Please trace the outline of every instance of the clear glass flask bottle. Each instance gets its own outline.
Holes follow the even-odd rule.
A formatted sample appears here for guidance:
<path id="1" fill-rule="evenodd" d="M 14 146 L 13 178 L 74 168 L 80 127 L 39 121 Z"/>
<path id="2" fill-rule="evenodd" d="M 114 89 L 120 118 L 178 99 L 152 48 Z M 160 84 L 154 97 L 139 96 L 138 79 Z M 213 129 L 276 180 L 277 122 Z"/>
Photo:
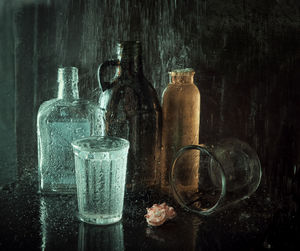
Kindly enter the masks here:
<path id="1" fill-rule="evenodd" d="M 58 68 L 58 83 L 59 85 L 57 98 L 45 102 L 40 106 L 37 117 L 38 163 L 39 187 L 40 193 L 76 193 L 75 173 L 74 164 L 74 160 L 71 142 L 76 139 L 88 136 L 92 133 L 94 126 L 94 114 L 95 106 L 88 101 L 79 99 L 78 86 L 78 69 L 75 67 Z"/>

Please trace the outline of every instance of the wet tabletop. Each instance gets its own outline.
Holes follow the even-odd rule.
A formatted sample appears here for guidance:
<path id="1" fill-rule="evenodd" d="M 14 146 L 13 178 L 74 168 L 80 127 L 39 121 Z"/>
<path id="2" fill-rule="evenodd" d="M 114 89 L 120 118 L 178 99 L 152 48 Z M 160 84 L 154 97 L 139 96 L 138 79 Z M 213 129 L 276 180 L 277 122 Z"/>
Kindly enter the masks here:
<path id="1" fill-rule="evenodd" d="M 76 216 L 77 208 L 76 195 L 52 196 L 41 196 L 36 191 L 36 182 L 23 181 L 13 185 L 1 187 L 0 196 L 0 250 L 248 250 L 275 249 L 296 250 L 299 246 L 296 239 L 299 234 L 299 218 L 285 213 L 284 209 L 273 203 L 261 187 L 251 198 L 245 200 L 234 206 L 210 216 L 200 216 L 183 211 L 170 197 L 160 195 L 155 191 L 151 190 L 138 192 L 133 194 L 126 193 L 124 214 L 121 222 L 104 227 L 86 224 L 79 221 Z M 144 218 L 146 207 L 151 207 L 153 203 L 160 203 L 165 201 L 173 206 L 178 214 L 176 218 L 159 227 L 149 227 Z"/>

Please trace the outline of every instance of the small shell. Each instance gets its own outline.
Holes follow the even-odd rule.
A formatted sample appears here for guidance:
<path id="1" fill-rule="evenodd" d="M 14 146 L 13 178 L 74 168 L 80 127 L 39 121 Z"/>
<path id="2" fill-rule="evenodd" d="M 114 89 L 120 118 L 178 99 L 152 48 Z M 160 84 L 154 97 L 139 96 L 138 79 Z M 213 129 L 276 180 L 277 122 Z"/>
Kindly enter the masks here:
<path id="1" fill-rule="evenodd" d="M 169 207 L 166 203 L 163 203 L 159 205 L 158 204 L 154 204 L 151 208 L 147 208 L 147 213 L 145 216 L 147 223 L 152 226 L 159 226 L 163 224 L 166 220 L 173 219 L 176 215 L 176 213 L 173 207 Z"/>
<path id="2" fill-rule="evenodd" d="M 168 213 L 168 218 L 170 219 L 174 219 L 172 218 L 176 217 L 176 213 L 173 207 L 169 207 L 168 210 L 169 208 Z"/>

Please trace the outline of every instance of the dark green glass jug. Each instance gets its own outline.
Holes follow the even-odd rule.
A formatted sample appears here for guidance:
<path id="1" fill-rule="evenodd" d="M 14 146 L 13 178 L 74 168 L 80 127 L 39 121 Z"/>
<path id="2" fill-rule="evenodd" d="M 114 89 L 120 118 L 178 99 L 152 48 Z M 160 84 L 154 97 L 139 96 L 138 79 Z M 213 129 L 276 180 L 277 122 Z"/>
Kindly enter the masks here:
<path id="1" fill-rule="evenodd" d="M 161 109 L 156 91 L 148 80 L 144 77 L 142 65 L 141 43 L 138 41 L 125 41 L 117 44 L 117 53 L 118 59 L 107 61 L 100 65 L 98 69 L 98 79 L 101 91 L 99 105 L 101 109 L 99 122 L 103 130 L 103 134 L 125 138 L 130 141 L 130 146 L 128 158 L 126 185 L 128 190 L 134 191 L 139 188 L 144 188 L 156 186 L 159 182 L 159 167 L 158 169 L 161 141 Z M 109 67 L 116 67 L 116 76 L 109 82 L 103 82 L 105 69 Z"/>

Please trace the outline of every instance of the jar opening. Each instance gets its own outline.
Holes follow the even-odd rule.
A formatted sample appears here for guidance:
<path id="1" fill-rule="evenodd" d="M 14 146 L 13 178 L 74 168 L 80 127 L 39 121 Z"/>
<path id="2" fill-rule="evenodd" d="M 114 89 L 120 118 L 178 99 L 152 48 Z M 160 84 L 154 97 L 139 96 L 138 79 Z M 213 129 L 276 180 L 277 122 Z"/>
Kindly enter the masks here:
<path id="1" fill-rule="evenodd" d="M 129 141 L 125 139 L 116 137 L 104 136 L 92 136 L 88 137 L 79 139 L 76 140 L 71 143 L 74 149 L 85 152 L 105 152 L 118 151 L 127 148 L 129 148 Z"/>
<path id="2" fill-rule="evenodd" d="M 73 82 L 78 82 L 78 68 L 71 66 L 67 67 L 62 67 L 58 68 L 58 76 L 57 78 L 58 82 L 70 81 Z"/>
<path id="3" fill-rule="evenodd" d="M 224 170 L 222 165 L 211 151 L 204 145 L 188 145 L 181 148 L 176 155 L 169 172 L 169 181 L 176 201 L 183 207 L 189 211 L 202 215 L 208 215 L 216 211 L 216 210 L 222 202 L 226 193 L 226 182 Z M 198 163 L 198 172 L 191 176 L 181 175 L 184 173 L 191 173 L 192 171 L 191 167 L 193 168 Z M 190 163 L 194 166 L 186 166 L 187 160 L 195 160 Z M 184 179 L 186 179 L 185 183 L 183 183 Z"/>
<path id="4" fill-rule="evenodd" d="M 170 76 L 190 76 L 195 74 L 195 73 L 194 69 L 190 68 L 185 68 L 183 69 L 177 69 L 173 70 L 170 72 L 169 73 Z"/>

